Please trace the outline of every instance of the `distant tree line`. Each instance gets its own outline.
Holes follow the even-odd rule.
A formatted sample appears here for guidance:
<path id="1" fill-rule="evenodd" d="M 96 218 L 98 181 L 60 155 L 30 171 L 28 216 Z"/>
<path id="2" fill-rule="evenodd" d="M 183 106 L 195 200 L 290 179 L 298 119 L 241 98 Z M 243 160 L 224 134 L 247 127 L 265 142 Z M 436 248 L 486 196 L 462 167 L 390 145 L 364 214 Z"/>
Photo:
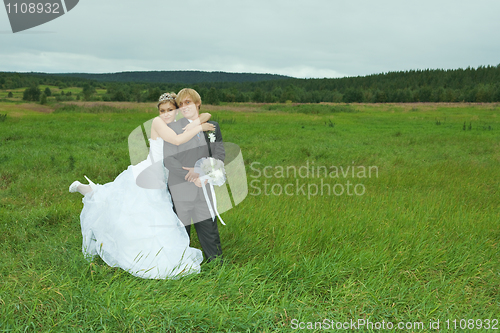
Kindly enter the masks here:
<path id="1" fill-rule="evenodd" d="M 500 102 L 500 65 L 450 70 L 416 70 L 384 73 L 360 77 L 351 77 L 331 79 L 289 79 L 241 82 L 200 82 L 191 84 L 177 83 L 104 82 L 74 77 L 67 77 L 53 74 L 0 72 L 0 89 L 14 89 L 22 87 L 30 87 L 26 90 L 42 85 L 58 86 L 61 90 L 68 87 L 82 87 L 82 99 L 91 100 L 148 102 L 157 100 L 161 93 L 168 91 L 177 91 L 187 86 L 194 88 L 201 94 L 204 103 L 213 104 L 224 102 L 237 102 L 280 103 L 289 101 L 299 103 L 340 102 L 352 103 L 357 102 L 377 103 L 394 102 Z M 28 95 L 31 100 L 36 100 L 36 93 L 32 91 Z M 60 100 L 75 98 L 72 96 L 55 96 Z M 96 95 L 96 89 L 105 89 L 105 94 Z M 214 81 L 221 74 L 215 74 Z"/>
<path id="2" fill-rule="evenodd" d="M 213 82 L 256 82 L 274 80 L 292 79 L 292 77 L 282 75 L 272 74 L 239 73 L 217 72 L 193 71 L 133 71 L 131 72 L 107 73 L 101 74 L 77 73 L 55 74 L 62 76 L 67 76 L 87 79 L 92 81 L 107 82 L 136 83 L 162 83 L 187 84 Z"/>

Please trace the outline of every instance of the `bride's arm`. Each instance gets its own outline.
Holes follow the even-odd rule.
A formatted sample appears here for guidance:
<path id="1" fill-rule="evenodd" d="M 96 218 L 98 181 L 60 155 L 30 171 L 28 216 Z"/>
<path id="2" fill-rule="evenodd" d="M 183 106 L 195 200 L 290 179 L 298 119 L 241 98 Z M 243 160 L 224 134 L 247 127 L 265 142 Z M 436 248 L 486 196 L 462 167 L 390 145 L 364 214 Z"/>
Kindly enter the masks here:
<path id="1" fill-rule="evenodd" d="M 211 115 L 210 113 L 209 113 L 201 113 L 199 116 L 200 123 L 208 122 L 209 119 L 210 121 Z"/>
<path id="2" fill-rule="evenodd" d="M 212 124 L 204 123 L 205 124 L 195 126 L 195 127 L 183 132 L 182 134 L 177 135 L 174 130 L 167 126 L 165 122 L 158 117 L 155 117 L 152 123 L 152 127 L 164 141 L 168 142 L 174 145 L 179 145 L 188 141 L 201 131 L 212 130 L 211 127 L 215 128 Z"/>
<path id="3" fill-rule="evenodd" d="M 199 118 L 198 118 L 187 125 L 182 129 L 184 130 L 188 130 L 192 128 L 197 125 L 199 125 L 203 123 L 208 122 L 209 119 L 210 121 L 211 115 L 210 113 L 203 113 L 199 115 Z"/>

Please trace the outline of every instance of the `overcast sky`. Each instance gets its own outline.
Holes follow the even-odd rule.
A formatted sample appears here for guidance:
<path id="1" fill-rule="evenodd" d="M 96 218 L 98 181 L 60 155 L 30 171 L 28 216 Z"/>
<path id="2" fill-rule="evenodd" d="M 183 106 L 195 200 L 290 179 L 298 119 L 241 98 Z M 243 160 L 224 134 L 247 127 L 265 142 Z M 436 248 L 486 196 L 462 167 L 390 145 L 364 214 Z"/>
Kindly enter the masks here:
<path id="1" fill-rule="evenodd" d="M 0 71 L 72 72 L 104 73 L 125 71 L 170 70 L 194 70 L 283 74 L 295 77 L 317 78 L 367 75 L 384 72 L 417 69 L 437 68 L 450 69 L 500 64 L 500 0 L 431 0 L 408 1 L 402 0 L 314 0 L 304 1 L 282 0 L 185 0 L 181 1 L 159 0 L 132 1 L 128 0 L 81 0 L 75 8 L 61 17 L 40 26 L 13 35 L 5 9 L 0 9 Z"/>

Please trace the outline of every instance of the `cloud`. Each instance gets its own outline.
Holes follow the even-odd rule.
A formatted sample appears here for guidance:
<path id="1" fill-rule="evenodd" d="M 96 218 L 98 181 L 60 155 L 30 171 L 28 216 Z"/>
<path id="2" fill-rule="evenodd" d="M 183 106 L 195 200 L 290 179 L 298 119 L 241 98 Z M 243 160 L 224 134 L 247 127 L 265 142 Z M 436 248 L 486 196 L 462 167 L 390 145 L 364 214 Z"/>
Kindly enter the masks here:
<path id="1" fill-rule="evenodd" d="M 127 0 L 86 0 L 62 17 L 29 31 L 51 31 L 55 33 L 0 35 L 2 42 L 0 70 L 15 71 L 80 72 L 110 72 L 136 70 L 190 70 L 251 72 L 283 74 L 298 77 L 332 77 L 366 75 L 390 71 L 432 68 L 453 68 L 484 65 L 497 65 L 500 43 L 496 35 L 500 28 L 496 13 L 500 10 L 500 2 L 496 0 L 479 0 L 475 2 L 443 0 L 438 2 L 427 0 L 417 2 L 352 0 L 348 2 L 331 0 L 312 0 L 306 3 L 277 0 L 232 1 L 226 0 L 188 0 L 176 3 L 154 0 L 143 2 Z M 8 30 L 4 21 L 0 26 L 0 30 Z"/>
<path id="2" fill-rule="evenodd" d="M 137 66 L 133 66 L 131 59 L 104 59 L 89 55 L 58 52 L 41 52 L 37 53 L 21 52 L 19 53 L 2 55 L 2 61 L 9 64 L 10 68 L 9 71 L 16 71 L 23 72 L 27 71 L 54 73 L 80 72 L 95 73 L 104 73 L 120 71 L 139 71 L 148 69 Z M 32 68 L 31 70 L 27 70 L 27 68 Z M 31 65 L 36 63 L 36 66 Z"/>

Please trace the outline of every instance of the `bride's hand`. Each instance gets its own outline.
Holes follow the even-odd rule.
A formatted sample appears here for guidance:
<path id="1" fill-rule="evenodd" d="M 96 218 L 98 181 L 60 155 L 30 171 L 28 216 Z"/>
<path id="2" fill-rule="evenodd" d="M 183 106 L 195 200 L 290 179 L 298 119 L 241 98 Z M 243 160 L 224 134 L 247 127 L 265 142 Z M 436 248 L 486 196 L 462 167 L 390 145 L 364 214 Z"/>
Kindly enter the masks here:
<path id="1" fill-rule="evenodd" d="M 202 126 L 202 130 L 205 131 L 215 131 L 215 125 L 214 125 L 210 123 L 204 123 L 200 126 Z"/>

